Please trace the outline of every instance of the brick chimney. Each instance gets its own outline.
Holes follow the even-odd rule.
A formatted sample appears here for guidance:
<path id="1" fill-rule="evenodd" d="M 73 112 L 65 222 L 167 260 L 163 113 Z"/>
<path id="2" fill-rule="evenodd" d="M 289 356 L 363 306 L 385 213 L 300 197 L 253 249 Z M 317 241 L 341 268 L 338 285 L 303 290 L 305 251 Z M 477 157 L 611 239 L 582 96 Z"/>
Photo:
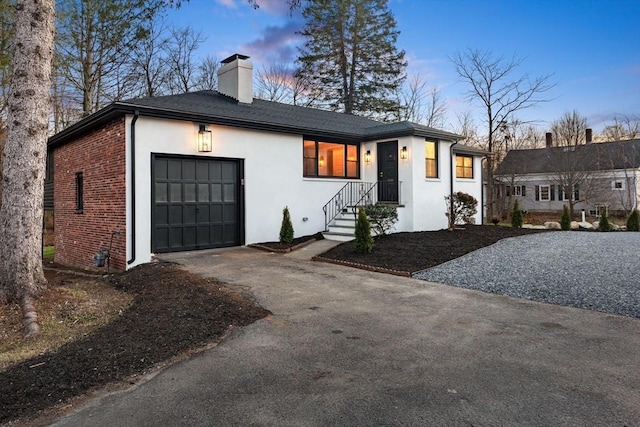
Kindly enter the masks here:
<path id="1" fill-rule="evenodd" d="M 548 148 L 553 146 L 553 142 L 552 133 L 548 132 L 545 134 L 546 140 L 546 147 Z"/>
<path id="2" fill-rule="evenodd" d="M 586 144 L 588 144 L 592 143 L 592 135 L 593 133 L 591 128 L 587 128 L 585 132 L 585 136 Z"/>
<path id="3" fill-rule="evenodd" d="M 249 56 L 235 54 L 222 61 L 222 66 L 218 71 L 218 92 L 237 100 L 241 103 L 252 103 L 253 97 L 253 64 L 248 60 Z"/>

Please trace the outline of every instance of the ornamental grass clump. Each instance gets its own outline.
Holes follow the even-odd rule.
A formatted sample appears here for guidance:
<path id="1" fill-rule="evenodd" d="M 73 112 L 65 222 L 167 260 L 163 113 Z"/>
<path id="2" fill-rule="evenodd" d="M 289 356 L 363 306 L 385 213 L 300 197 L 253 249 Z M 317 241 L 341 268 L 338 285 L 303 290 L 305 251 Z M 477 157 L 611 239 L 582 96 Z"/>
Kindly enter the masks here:
<path id="1" fill-rule="evenodd" d="M 607 208 L 602 208 L 601 215 L 599 222 L 598 229 L 601 231 L 606 232 L 611 230 L 611 225 L 608 219 L 607 210 Z"/>
<path id="2" fill-rule="evenodd" d="M 560 222 L 561 230 L 567 231 L 571 229 L 571 218 L 569 210 L 567 206 L 568 205 L 563 205 L 563 211 Z"/>
<path id="3" fill-rule="evenodd" d="M 294 237 L 294 231 L 289 212 L 287 205 L 283 210 L 283 217 L 279 237 L 281 243 L 292 244 Z"/>
<path id="4" fill-rule="evenodd" d="M 373 239 L 371 235 L 370 224 L 368 220 L 364 209 L 361 207 L 358 212 L 355 231 L 355 252 L 366 254 L 371 252 L 373 247 Z"/>
<path id="5" fill-rule="evenodd" d="M 640 231 L 640 214 L 637 208 L 632 211 L 632 212 L 627 220 L 626 227 L 628 231 Z"/>
<path id="6" fill-rule="evenodd" d="M 515 200 L 511 218 L 511 224 L 513 228 L 522 228 L 523 222 L 523 217 L 522 210 L 520 209 L 518 200 Z"/>

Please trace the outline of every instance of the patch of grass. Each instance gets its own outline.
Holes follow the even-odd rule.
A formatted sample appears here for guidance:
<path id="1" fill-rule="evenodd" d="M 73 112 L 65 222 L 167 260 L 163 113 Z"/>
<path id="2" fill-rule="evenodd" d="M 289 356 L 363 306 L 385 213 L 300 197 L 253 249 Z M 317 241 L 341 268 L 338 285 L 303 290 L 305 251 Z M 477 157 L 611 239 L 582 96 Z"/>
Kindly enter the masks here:
<path id="1" fill-rule="evenodd" d="M 55 252 L 55 247 L 53 246 L 46 246 L 44 249 L 43 254 L 43 258 L 47 260 L 53 260 Z"/>
<path id="2" fill-rule="evenodd" d="M 0 371 L 21 361 L 37 355 L 53 351 L 66 343 L 87 335 L 118 317 L 134 301 L 132 296 L 115 288 L 99 278 L 94 279 L 49 271 L 45 271 L 49 283 L 47 291 L 36 302 L 41 329 L 41 334 L 35 338 L 27 341 L 22 339 L 21 322 L 21 313 L 18 305 L 0 305 Z"/>

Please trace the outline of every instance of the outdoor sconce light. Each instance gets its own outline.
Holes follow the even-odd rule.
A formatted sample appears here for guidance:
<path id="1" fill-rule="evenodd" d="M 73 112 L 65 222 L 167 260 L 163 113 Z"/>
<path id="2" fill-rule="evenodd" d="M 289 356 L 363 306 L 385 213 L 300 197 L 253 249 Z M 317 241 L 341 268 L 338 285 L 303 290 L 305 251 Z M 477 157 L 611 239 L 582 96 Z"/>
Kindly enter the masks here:
<path id="1" fill-rule="evenodd" d="M 369 150 L 367 150 L 364 157 L 365 163 L 370 163 L 371 161 L 371 151 Z"/>
<path id="2" fill-rule="evenodd" d="M 212 152 L 212 131 L 206 130 L 205 125 L 199 125 L 198 137 L 197 141 L 198 147 L 198 152 Z"/>
<path id="3" fill-rule="evenodd" d="M 407 160 L 408 158 L 408 154 L 407 147 L 405 146 L 403 146 L 401 150 L 400 156 L 402 160 Z"/>
<path id="4" fill-rule="evenodd" d="M 325 163 L 324 156 L 320 156 L 319 162 L 319 166 L 323 168 Z"/>

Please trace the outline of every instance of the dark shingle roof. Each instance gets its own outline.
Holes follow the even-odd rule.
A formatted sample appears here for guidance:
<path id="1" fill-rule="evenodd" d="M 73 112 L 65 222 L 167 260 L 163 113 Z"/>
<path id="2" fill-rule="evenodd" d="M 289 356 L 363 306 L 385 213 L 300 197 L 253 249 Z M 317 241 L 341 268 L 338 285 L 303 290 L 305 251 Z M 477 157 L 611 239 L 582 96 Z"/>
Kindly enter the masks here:
<path id="1" fill-rule="evenodd" d="M 363 117 L 257 99 L 250 104 L 241 103 L 216 91 L 200 91 L 183 94 L 117 101 L 50 138 L 50 144 L 54 145 L 61 144 L 77 133 L 90 129 L 97 124 L 123 114 L 133 114 L 136 110 L 141 114 L 156 117 L 232 126 L 277 132 L 298 133 L 310 136 L 315 136 L 355 142 L 377 139 L 414 135 L 447 140 L 460 140 L 461 136 L 410 122 L 384 123 Z"/>
<path id="2" fill-rule="evenodd" d="M 542 174 L 568 171 L 570 169 L 583 171 L 594 170 L 608 170 L 634 168 L 640 168 L 640 139 L 599 143 L 594 143 L 572 147 L 553 147 L 540 149 L 518 150 L 511 150 L 496 170 L 496 175 L 509 175 Z"/>

